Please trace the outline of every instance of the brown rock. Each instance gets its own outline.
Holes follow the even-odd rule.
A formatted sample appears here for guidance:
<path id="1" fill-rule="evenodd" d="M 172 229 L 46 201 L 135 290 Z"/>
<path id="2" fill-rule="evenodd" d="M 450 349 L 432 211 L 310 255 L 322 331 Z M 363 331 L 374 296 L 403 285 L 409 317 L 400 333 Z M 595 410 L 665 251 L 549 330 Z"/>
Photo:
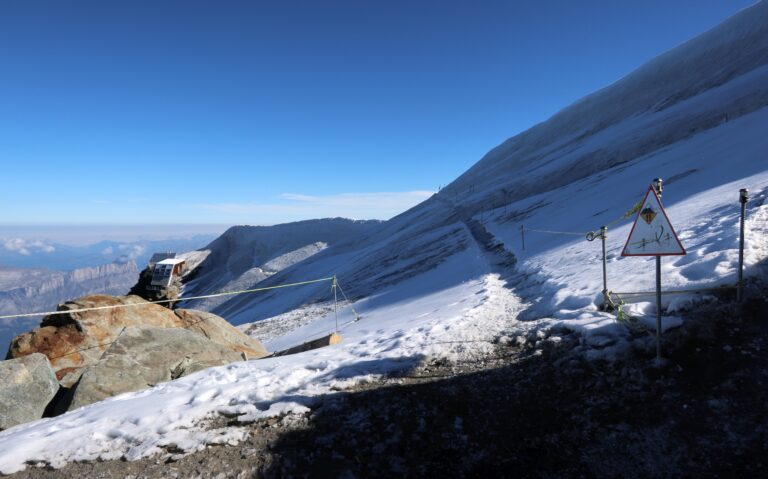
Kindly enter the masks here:
<path id="1" fill-rule="evenodd" d="M 79 309 L 118 306 L 117 308 L 59 314 L 46 316 L 41 323 L 41 327 L 17 337 L 12 341 L 8 357 L 16 358 L 37 352 L 47 355 L 62 386 L 69 387 L 75 383 L 85 367 L 96 362 L 125 327 L 132 326 L 178 327 L 181 323 L 172 311 L 159 305 L 151 304 L 136 296 L 117 297 L 105 295 L 93 295 L 70 301 L 58 306 L 57 311 L 70 311 Z"/>
<path id="2" fill-rule="evenodd" d="M 250 358 L 266 356 L 266 351 L 258 341 L 252 339 L 229 324 L 224 319 L 212 314 L 193 310 L 179 310 L 178 315 L 172 310 L 160 305 L 152 304 L 137 296 L 123 296 L 93 295 L 66 302 L 58 307 L 57 311 L 72 311 L 77 309 L 120 306 L 116 308 L 48 315 L 44 318 L 39 328 L 16 337 L 11 344 L 7 358 L 16 358 L 39 352 L 47 356 L 56 375 L 62 386 L 69 387 L 75 384 L 86 367 L 96 363 L 125 328 L 130 327 L 184 328 L 204 336 L 234 351 L 244 353 Z"/>
<path id="3" fill-rule="evenodd" d="M 260 358 L 268 355 L 267 351 L 259 341 L 249 337 L 222 318 L 214 314 L 196 310 L 178 309 L 174 311 L 182 322 L 182 327 L 189 330 L 197 332 L 203 335 L 209 339 L 234 351 L 246 354 L 248 359 Z"/>

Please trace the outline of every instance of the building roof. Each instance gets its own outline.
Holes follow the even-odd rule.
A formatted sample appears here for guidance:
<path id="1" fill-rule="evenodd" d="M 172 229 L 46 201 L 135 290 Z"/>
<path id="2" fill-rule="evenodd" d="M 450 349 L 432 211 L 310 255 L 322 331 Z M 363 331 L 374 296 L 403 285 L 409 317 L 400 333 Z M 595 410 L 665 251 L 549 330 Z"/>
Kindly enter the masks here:
<path id="1" fill-rule="evenodd" d="M 166 259 L 171 258 L 175 258 L 177 253 L 173 252 L 161 252 L 159 253 L 154 253 L 150 259 L 149 260 L 149 264 L 154 264 Z"/>
<path id="2" fill-rule="evenodd" d="M 157 264 L 170 265 L 174 265 L 178 264 L 183 263 L 186 261 L 184 258 L 169 258 L 161 261 L 157 262 Z"/>

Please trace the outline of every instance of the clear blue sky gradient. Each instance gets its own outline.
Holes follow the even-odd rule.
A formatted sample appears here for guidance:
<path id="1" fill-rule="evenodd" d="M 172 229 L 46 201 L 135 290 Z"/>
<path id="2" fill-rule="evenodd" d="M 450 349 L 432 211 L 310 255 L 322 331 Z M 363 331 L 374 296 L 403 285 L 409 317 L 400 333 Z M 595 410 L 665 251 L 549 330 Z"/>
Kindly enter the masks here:
<path id="1" fill-rule="evenodd" d="M 37 223 L 273 223 L 317 216 L 388 217 L 422 198 L 425 194 L 451 181 L 501 141 L 545 119 L 582 96 L 611 83 L 653 57 L 710 28 L 753 1 L 676 0 L 631 2 L 601 1 L 242 1 L 146 1 L 40 2 L 32 0 L 2 3 L 0 14 L 0 224 Z M 308 195 L 297 200 L 283 194 Z"/>

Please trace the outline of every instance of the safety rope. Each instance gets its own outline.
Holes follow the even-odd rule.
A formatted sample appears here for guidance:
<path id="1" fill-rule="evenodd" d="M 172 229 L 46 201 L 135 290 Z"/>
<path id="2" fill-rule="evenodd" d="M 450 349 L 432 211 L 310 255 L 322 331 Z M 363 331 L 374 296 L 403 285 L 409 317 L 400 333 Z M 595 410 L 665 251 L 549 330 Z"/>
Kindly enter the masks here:
<path id="1" fill-rule="evenodd" d="M 344 298 L 350 305 L 351 310 L 356 318 L 354 322 L 360 321 L 361 317 L 352 305 L 350 300 L 349 300 L 344 292 L 343 288 L 341 287 L 340 283 L 337 278 L 336 281 L 336 286 L 337 284 L 339 290 Z"/>
<path id="2" fill-rule="evenodd" d="M 616 311 L 616 322 L 624 325 L 631 330 L 638 332 L 645 332 L 653 336 L 652 332 L 643 324 L 640 322 L 639 318 L 633 316 L 624 311 L 623 307 L 625 303 L 620 294 L 614 292 L 608 291 L 606 298 L 610 307 Z M 615 296 L 618 302 L 614 301 L 611 297 L 611 295 Z"/>
<path id="3" fill-rule="evenodd" d="M 534 232 L 554 234 L 572 235 L 579 236 L 585 236 L 587 232 L 570 232 L 550 230 L 533 229 L 525 227 L 525 232 Z"/>
<path id="4" fill-rule="evenodd" d="M 642 206 L 643 198 L 641 198 L 638 202 L 634 204 L 632 208 L 624 213 L 621 217 L 614 220 L 605 225 L 608 226 L 624 221 L 631 218 L 634 214 L 638 212 Z"/>
<path id="5" fill-rule="evenodd" d="M 722 286 L 707 288 L 690 289 L 682 290 L 663 290 L 660 294 L 665 295 L 684 294 L 723 291 L 736 288 L 736 285 L 724 285 Z M 643 296 L 656 295 L 655 291 L 651 292 L 611 292 L 614 294 L 625 296 Z"/>
<path id="6" fill-rule="evenodd" d="M 7 319 L 12 318 L 67 314 L 91 311 L 142 306 L 149 304 L 160 304 L 194 300 L 251 293 L 317 283 L 327 281 L 333 281 L 334 277 L 313 280 L 252 289 L 228 292 L 222 292 L 213 294 L 187 297 L 181 297 L 177 299 L 169 299 L 136 303 L 102 306 L 93 307 L 70 310 L 15 314 L 11 315 L 1 315 L 0 319 Z"/>

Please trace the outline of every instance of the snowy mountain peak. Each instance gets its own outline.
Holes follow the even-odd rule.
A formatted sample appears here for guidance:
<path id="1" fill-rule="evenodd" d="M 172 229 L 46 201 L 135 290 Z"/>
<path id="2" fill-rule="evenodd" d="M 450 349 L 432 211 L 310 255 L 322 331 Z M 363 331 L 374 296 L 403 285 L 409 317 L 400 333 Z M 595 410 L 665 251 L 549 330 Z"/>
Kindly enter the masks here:
<path id="1" fill-rule="evenodd" d="M 709 101 L 701 105 L 695 115 L 681 115 L 670 110 L 684 102 L 695 103 L 694 98 L 768 64 L 768 2 L 763 1 L 743 10 L 714 28 L 655 58 L 619 80 L 587 96 L 562 110 L 549 119 L 506 141 L 486 154 L 480 161 L 444 189 L 444 193 L 460 198 L 469 196 L 469 201 L 481 201 L 473 193 L 494 191 L 510 200 L 520 199 L 548 188 L 557 187 L 622 164 L 640 156 L 672 144 L 694 133 L 753 112 L 768 103 L 768 93 L 765 86 L 757 84 L 748 89 L 741 88 L 724 101 Z M 639 128 L 654 128 L 653 134 L 635 135 Z M 642 123 L 636 122 L 639 116 L 647 120 Z"/>

